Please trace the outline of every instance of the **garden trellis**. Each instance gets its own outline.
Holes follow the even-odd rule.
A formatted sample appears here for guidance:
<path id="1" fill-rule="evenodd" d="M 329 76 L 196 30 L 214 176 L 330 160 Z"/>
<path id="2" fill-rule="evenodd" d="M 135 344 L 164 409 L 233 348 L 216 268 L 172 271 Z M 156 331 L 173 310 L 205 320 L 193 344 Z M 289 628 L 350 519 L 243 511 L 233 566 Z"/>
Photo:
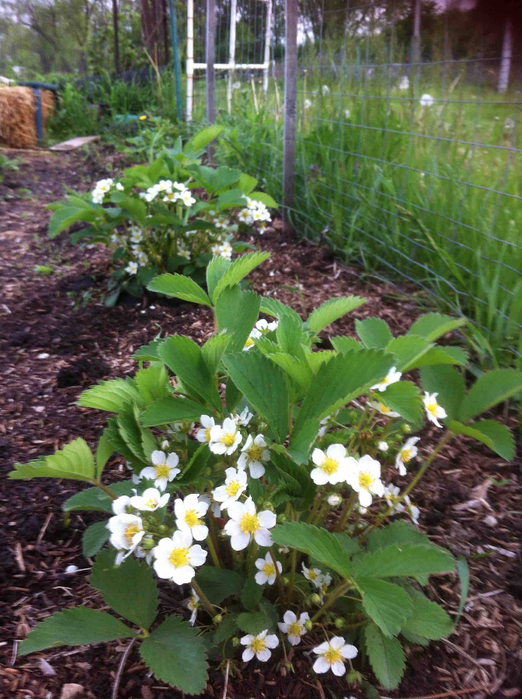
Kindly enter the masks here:
<path id="1" fill-rule="evenodd" d="M 217 156 L 230 164 L 247 163 L 270 193 L 284 204 L 284 215 L 300 235 L 330 244 L 342 262 L 363 264 L 366 271 L 411 293 L 427 307 L 435 305 L 465 316 L 473 323 L 472 338 L 479 353 L 522 357 L 521 335 L 522 323 L 522 214 L 519 172 L 521 162 L 520 111 L 522 104 L 516 86 L 521 77 L 522 55 L 508 30 L 508 44 L 489 39 L 485 22 L 474 27 L 473 42 L 468 39 L 470 21 L 477 22 L 477 15 L 429 9 L 424 2 L 409 3 L 383 2 L 274 1 L 273 10 L 258 0 L 237 3 L 237 23 L 230 21 L 235 1 L 216 2 L 216 71 L 228 71 L 226 86 L 217 78 L 216 112 L 240 133 L 236 148 L 245 148 L 235 162 L 231 151 Z M 202 70 L 207 66 L 202 55 L 204 27 L 200 18 L 194 67 Z M 256 86 L 256 66 L 263 69 L 263 86 Z M 233 62 L 234 29 L 241 30 Z M 242 79 L 236 100 L 233 88 Z M 285 91 L 285 111 L 279 97 Z M 511 88 L 505 89 L 507 74 Z"/>

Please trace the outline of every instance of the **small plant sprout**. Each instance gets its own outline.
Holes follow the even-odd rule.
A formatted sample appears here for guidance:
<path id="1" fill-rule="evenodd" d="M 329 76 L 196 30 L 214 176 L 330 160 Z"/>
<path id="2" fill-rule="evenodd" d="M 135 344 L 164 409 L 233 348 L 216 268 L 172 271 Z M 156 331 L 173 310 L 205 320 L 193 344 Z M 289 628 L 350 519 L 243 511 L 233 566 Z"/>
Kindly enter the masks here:
<path id="1" fill-rule="evenodd" d="M 151 453 L 151 460 L 154 465 L 145 468 L 139 473 L 139 477 L 154 481 L 154 486 L 163 491 L 166 489 L 168 483 L 172 481 L 180 473 L 180 469 L 178 468 L 179 458 L 176 453 L 172 453 L 167 456 L 164 451 L 156 450 Z"/>
<path id="2" fill-rule="evenodd" d="M 392 367 L 389 371 L 385 378 L 381 381 L 372 386 L 371 385 L 371 390 L 376 390 L 380 392 L 384 392 L 391 385 L 401 380 L 402 373 L 397 371 L 396 367 Z"/>
<path id="3" fill-rule="evenodd" d="M 262 662 L 265 662 L 269 660 L 272 654 L 270 649 L 275 649 L 279 644 L 279 640 L 275 634 L 269 634 L 267 629 L 256 635 L 246 635 L 240 639 L 241 645 L 247 646 L 246 647 L 242 654 L 242 660 L 247 663 L 255 657 Z"/>
<path id="4" fill-rule="evenodd" d="M 331 670 L 335 676 L 342 676 L 346 673 L 345 661 L 350 660 L 356 657 L 358 652 L 356 647 L 346 643 L 344 638 L 339 636 L 334 636 L 330 641 L 326 641 L 313 649 L 313 651 L 318 657 L 315 661 L 313 667 L 314 671 L 319 674 L 325 673 Z"/>
<path id="5" fill-rule="evenodd" d="M 252 435 L 248 435 L 247 439 L 241 450 L 241 453 L 237 463 L 240 469 L 248 469 L 252 478 L 257 479 L 264 475 L 266 469 L 262 462 L 268 462 L 270 459 L 270 452 L 267 446 L 264 436 L 260 434 L 253 438 Z"/>
<path id="6" fill-rule="evenodd" d="M 407 472 L 406 468 L 406 464 L 416 457 L 418 453 L 418 448 L 415 446 L 420 439 L 419 437 L 413 437 L 408 439 L 404 445 L 402 446 L 397 454 L 395 464 L 398 471 L 401 476 L 405 476 Z"/>
<path id="7" fill-rule="evenodd" d="M 299 645 L 301 641 L 301 637 L 307 633 L 306 622 L 309 621 L 309 614 L 306 612 L 300 613 L 299 619 L 294 612 L 288 609 L 283 616 L 283 622 L 278 622 L 279 629 L 286 635 L 290 644 L 294 646 Z"/>
<path id="8" fill-rule="evenodd" d="M 282 565 L 278 560 L 275 563 L 269 551 L 264 558 L 260 558 L 255 561 L 255 565 L 258 571 L 255 575 L 255 580 L 258 585 L 273 585 L 277 577 L 276 564 L 278 572 L 282 573 Z"/>
<path id="9" fill-rule="evenodd" d="M 231 548 L 236 551 L 240 551 L 246 548 L 253 539 L 261 547 L 269 547 L 273 544 L 269 530 L 275 526 L 276 522 L 276 515 L 272 512 L 267 510 L 257 513 L 255 505 L 252 498 L 248 497 L 244 503 L 238 502 L 231 503 L 228 507 L 228 514 L 230 518 L 224 528 L 224 533 L 231 537 Z"/>
<path id="10" fill-rule="evenodd" d="M 428 420 L 440 428 L 443 426 L 437 420 L 446 418 L 447 414 L 444 408 L 438 404 L 437 400 L 438 393 L 432 393 L 426 392 L 423 401 Z"/>

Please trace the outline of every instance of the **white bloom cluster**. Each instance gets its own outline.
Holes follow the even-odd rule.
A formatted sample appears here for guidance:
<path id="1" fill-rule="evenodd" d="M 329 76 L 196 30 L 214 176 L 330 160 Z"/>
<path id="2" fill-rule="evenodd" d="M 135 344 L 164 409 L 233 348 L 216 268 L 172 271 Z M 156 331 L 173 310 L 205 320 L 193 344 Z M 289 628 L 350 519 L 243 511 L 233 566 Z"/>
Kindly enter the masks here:
<path id="1" fill-rule="evenodd" d="M 385 489 L 384 496 L 389 507 L 394 509 L 393 510 L 392 514 L 397 513 L 406 512 L 410 517 L 413 523 L 417 525 L 420 516 L 420 512 L 419 508 L 413 505 L 409 496 L 407 494 L 400 503 L 399 503 L 400 491 L 399 487 L 392 484 L 388 484 Z"/>
<path id="2" fill-rule="evenodd" d="M 233 251 L 231 244 L 227 241 L 217 244 L 212 247 L 212 253 L 214 257 L 222 257 L 227 260 L 231 259 Z"/>
<path id="3" fill-rule="evenodd" d="M 332 581 L 332 577 L 327 573 L 323 573 L 319 568 L 307 568 L 303 562 L 302 567 L 303 576 L 313 584 L 318 590 L 321 602 L 322 603 L 324 597 Z"/>
<path id="4" fill-rule="evenodd" d="M 261 202 L 246 197 L 247 201 L 247 207 L 243 209 L 239 212 L 239 220 L 247 225 L 260 224 L 260 231 L 263 232 L 267 223 L 271 222 L 271 218 L 270 213 L 266 205 Z"/>
<path id="5" fill-rule="evenodd" d="M 398 87 L 399 87 L 399 90 L 404 91 L 408 89 L 409 89 L 409 80 L 408 76 L 404 75 L 402 77 Z"/>
<path id="6" fill-rule="evenodd" d="M 421 106 L 425 107 L 429 107 L 433 105 L 435 101 L 433 97 L 429 94 L 425 93 L 421 97 L 419 101 Z"/>
<path id="7" fill-rule="evenodd" d="M 163 202 L 167 203 L 180 202 L 189 207 L 196 203 L 196 199 L 192 195 L 189 188 L 183 183 L 174 182 L 170 180 L 160 180 L 160 182 L 147 189 L 146 191 L 140 194 L 140 197 L 149 203 L 160 197 Z"/>
<path id="8" fill-rule="evenodd" d="M 106 196 L 110 191 L 114 188 L 119 191 L 123 191 L 125 189 L 121 183 L 115 183 L 113 179 L 107 178 L 97 182 L 93 191 L 91 195 L 92 202 L 96 204 L 103 204 Z"/>

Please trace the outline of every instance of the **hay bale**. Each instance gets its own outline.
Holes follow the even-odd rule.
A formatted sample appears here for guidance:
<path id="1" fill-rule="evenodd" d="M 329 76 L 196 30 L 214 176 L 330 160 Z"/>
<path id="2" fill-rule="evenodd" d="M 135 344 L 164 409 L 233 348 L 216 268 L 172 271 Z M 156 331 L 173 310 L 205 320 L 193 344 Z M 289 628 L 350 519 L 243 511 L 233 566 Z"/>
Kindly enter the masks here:
<path id="1" fill-rule="evenodd" d="M 36 101 L 33 89 L 26 87 L 8 87 L 0 90 L 0 142 L 12 148 L 31 148 L 37 145 L 37 137 L 35 116 L 36 110 Z M 52 92 L 41 90 L 43 126 L 45 134 L 45 128 L 48 118 L 54 111 L 54 100 Z"/>

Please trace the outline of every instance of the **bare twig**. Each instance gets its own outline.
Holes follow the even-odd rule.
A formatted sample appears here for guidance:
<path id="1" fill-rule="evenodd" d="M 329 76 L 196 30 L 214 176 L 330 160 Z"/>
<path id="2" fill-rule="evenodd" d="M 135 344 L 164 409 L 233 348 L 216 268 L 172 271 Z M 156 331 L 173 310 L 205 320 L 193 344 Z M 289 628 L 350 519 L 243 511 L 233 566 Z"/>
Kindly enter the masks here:
<path id="1" fill-rule="evenodd" d="M 468 694 L 481 691 L 489 691 L 487 687 L 483 686 L 476 686 L 476 687 L 464 689 L 450 691 L 438 694 L 421 696 L 408 698 L 409 699 L 442 699 L 446 697 L 458 696 L 464 694 Z M 380 699 L 392 699 L 389 697 L 384 697 L 384 696 Z"/>
<path id="2" fill-rule="evenodd" d="M 119 686 L 125 663 L 130 652 L 136 640 L 136 637 L 132 639 L 124 652 L 120 662 L 116 676 L 114 681 L 113 690 L 111 695 L 111 699 L 117 699 L 118 692 Z"/>
<path id="3" fill-rule="evenodd" d="M 47 516 L 43 526 L 42 527 L 37 538 L 36 542 L 36 546 L 39 546 L 45 534 L 46 530 L 53 515 L 52 511 Z"/>
<path id="4" fill-rule="evenodd" d="M 222 699 L 227 699 L 227 695 L 229 676 L 230 660 L 228 660 L 226 666 L 225 681 Z"/>

